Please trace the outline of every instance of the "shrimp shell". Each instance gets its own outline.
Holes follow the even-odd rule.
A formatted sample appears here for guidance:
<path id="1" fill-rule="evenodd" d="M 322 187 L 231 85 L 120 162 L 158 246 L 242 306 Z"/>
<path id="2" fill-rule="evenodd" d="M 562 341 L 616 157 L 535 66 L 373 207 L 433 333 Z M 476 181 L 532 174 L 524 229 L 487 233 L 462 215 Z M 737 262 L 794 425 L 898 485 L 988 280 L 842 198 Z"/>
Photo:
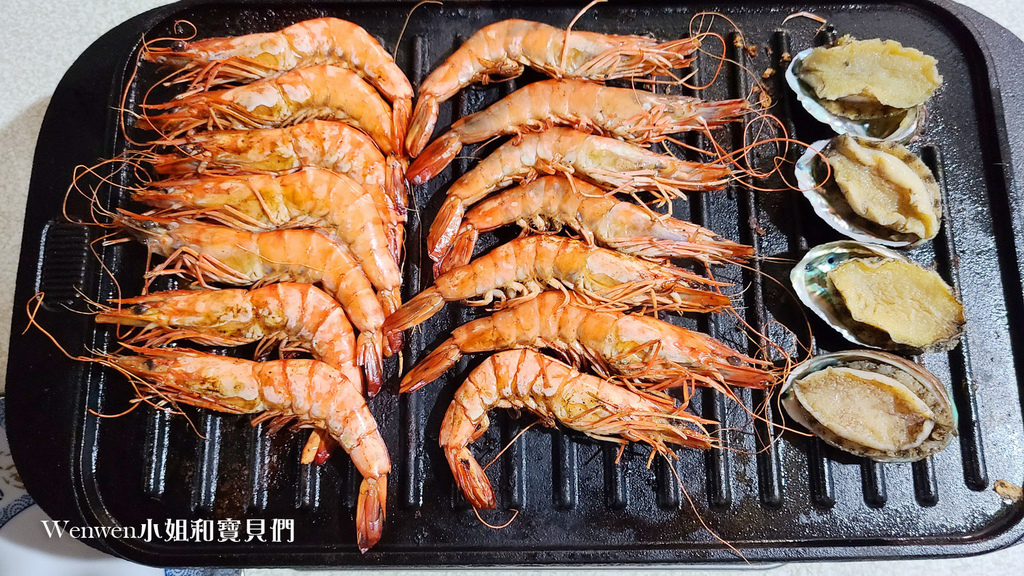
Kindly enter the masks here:
<path id="1" fill-rule="evenodd" d="M 686 198 L 682 191 L 704 191 L 722 188 L 729 182 L 731 171 L 726 165 L 699 163 L 680 160 L 611 138 L 601 137 L 570 129 L 555 127 L 543 132 L 523 135 L 504 144 L 460 178 L 448 189 L 447 196 L 430 229 L 427 242 L 430 256 L 436 263 L 443 258 L 460 226 L 466 208 L 492 193 L 517 181 L 534 179 L 539 173 L 565 172 L 588 180 L 597 185 L 616 192 L 651 191 L 666 197 Z"/>
<path id="2" fill-rule="evenodd" d="M 485 433 L 489 425 L 488 412 L 495 408 L 524 409 L 537 415 L 545 425 L 553 427 L 559 422 L 594 439 L 625 444 L 630 441 L 647 443 L 656 453 L 669 454 L 671 444 L 695 448 L 710 448 L 714 444 L 703 425 L 714 423 L 689 414 L 681 407 L 677 408 L 670 398 L 642 393 L 618 386 L 606 380 L 578 372 L 569 366 L 534 351 L 518 350 L 494 354 L 472 371 L 457 391 L 442 423 L 439 440 L 457 483 L 470 503 L 476 508 L 492 509 L 496 507 L 493 491 L 484 471 L 467 447 Z"/>
<path id="3" fill-rule="evenodd" d="M 598 310 L 581 305 L 577 300 L 560 292 L 549 291 L 529 300 L 467 323 L 453 330 L 451 337 L 419 362 L 402 380 L 401 392 L 412 392 L 435 380 L 467 353 L 491 352 L 516 348 L 550 348 L 592 368 L 603 377 L 621 376 L 633 379 L 655 389 L 697 385 L 709 386 L 731 396 L 728 385 L 763 388 L 775 382 L 775 375 L 766 368 L 767 363 L 744 355 L 707 335 L 670 324 L 650 316 Z"/>
<path id="4" fill-rule="evenodd" d="M 365 189 L 349 178 L 327 170 L 311 168 L 277 177 L 265 175 L 237 176 L 210 176 L 188 181 L 166 181 L 156 183 L 161 187 L 135 192 L 132 199 L 168 211 L 177 211 L 179 215 L 198 216 L 236 228 L 251 231 L 263 231 L 286 227 L 315 226 L 328 230 L 359 262 L 370 281 L 379 290 L 399 294 L 402 279 L 400 270 L 392 254 L 399 248 L 390 244 L 394 237 L 388 238 L 387 228 L 381 219 L 379 207 Z"/>
<path id="5" fill-rule="evenodd" d="M 688 311 L 717 311 L 732 305 L 730 300 L 725 294 L 695 288 L 700 284 L 715 287 L 723 285 L 684 269 L 657 264 L 613 251 L 591 246 L 573 239 L 550 236 L 532 236 L 516 239 L 495 249 L 465 266 L 456 268 L 436 278 L 434 285 L 421 292 L 388 318 L 384 328 L 386 334 L 404 330 L 420 324 L 438 312 L 446 301 L 480 299 L 467 302 L 472 305 L 485 305 L 509 297 L 533 296 L 546 286 L 564 290 L 572 290 L 593 300 L 635 306 L 655 305 L 664 309 Z"/>
<path id="6" fill-rule="evenodd" d="M 144 383 L 157 395 L 177 402 L 234 414 L 260 414 L 252 423 L 274 418 L 277 427 L 292 419 L 298 419 L 301 424 L 327 430 L 349 454 L 355 467 L 363 477 L 356 509 L 357 545 L 363 553 L 380 540 L 386 511 L 387 478 L 391 468 L 387 447 L 363 398 L 343 374 L 326 363 L 315 360 L 288 359 L 262 363 L 181 349 L 140 348 L 129 346 L 138 356 L 106 355 L 96 360 Z"/>
<path id="7" fill-rule="evenodd" d="M 701 43 L 698 38 L 680 39 L 662 43 L 648 37 L 612 35 L 591 32 L 569 31 L 538 22 L 512 19 L 498 22 L 481 28 L 429 75 L 419 88 L 418 98 L 405 145 L 413 158 L 420 153 L 432 134 L 438 113 L 439 104 L 454 96 L 459 90 L 475 83 L 490 83 L 494 77 L 505 79 L 517 77 L 529 66 L 553 77 L 576 78 L 599 81 L 649 75 L 673 76 L 672 70 L 688 67 Z"/>
<path id="8" fill-rule="evenodd" d="M 345 121 L 364 131 L 385 155 L 400 155 L 402 148 L 396 140 L 392 124 L 392 111 L 379 94 L 355 73 L 347 69 L 329 65 L 319 65 L 290 71 L 280 76 L 225 90 L 194 93 L 164 104 L 143 105 L 147 111 L 140 119 L 142 127 L 160 132 L 164 137 L 173 138 L 197 128 L 224 129 L 279 128 L 318 118 Z M 162 114 L 150 115 L 148 110 L 172 109 Z"/>
<path id="9" fill-rule="evenodd" d="M 654 93 L 632 88 L 616 88 L 579 80 L 547 80 L 529 84 L 480 112 L 461 118 L 453 124 L 448 132 L 437 139 L 422 152 L 406 173 L 412 184 L 421 184 L 432 178 L 452 161 L 466 144 L 483 142 L 497 136 L 542 130 L 559 125 L 639 144 L 658 142 L 675 133 L 694 130 L 704 130 L 742 119 L 751 108 L 744 99 L 708 102 L 693 97 Z"/>
<path id="10" fill-rule="evenodd" d="M 354 384 L 363 389 L 363 375 L 357 366 L 355 334 L 345 312 L 334 299 L 313 285 L 293 283 L 275 283 L 258 289 L 182 290 L 157 292 L 131 298 L 113 300 L 114 307 L 106 308 L 95 317 L 96 322 L 139 327 L 143 329 L 128 342 L 147 346 L 162 345 L 185 339 L 207 346 L 239 346 L 259 341 L 280 344 L 283 350 L 307 350 L 316 358 L 338 369 Z"/>
<path id="11" fill-rule="evenodd" d="M 705 228 L 689 222 L 653 213 L 649 210 L 605 195 L 601 189 L 582 181 L 573 181 L 557 176 L 544 176 L 533 181 L 504 191 L 477 204 L 467 213 L 447 255 L 435 268 L 438 274 L 468 263 L 480 232 L 487 232 L 509 224 L 517 223 L 525 229 L 546 231 L 550 222 L 555 229 L 566 226 L 582 236 L 586 241 L 644 258 L 691 258 L 710 264 L 745 260 L 753 254 L 752 248 L 728 240 Z"/>
<path id="12" fill-rule="evenodd" d="M 344 247 L 320 233 L 312 230 L 280 230 L 258 233 L 235 230 L 229 227 L 189 221 L 138 215 L 122 212 L 114 217 L 115 223 L 143 242 L 151 252 L 165 256 L 167 260 L 146 274 L 149 279 L 162 274 L 186 273 L 194 277 L 205 287 L 207 282 L 217 282 L 236 286 L 271 283 L 277 281 L 292 281 L 321 284 L 343 307 L 350 320 L 360 331 L 357 341 L 359 365 L 365 368 L 369 382 L 381 381 L 382 332 L 385 313 L 382 304 L 393 300 L 393 295 L 382 293 L 380 301 L 359 265 Z M 398 339 L 391 339 L 392 346 L 400 344 Z"/>
<path id="13" fill-rule="evenodd" d="M 190 82 L 192 86 L 206 88 L 229 82 L 243 82 L 279 76 L 293 69 L 322 64 L 330 64 L 350 69 L 373 86 L 393 104 L 395 141 L 403 142 L 412 108 L 413 90 L 408 79 L 389 54 L 365 29 L 351 22 L 335 18 L 326 17 L 299 22 L 276 32 L 250 34 L 232 37 L 212 38 L 192 42 L 176 41 L 170 47 L 144 46 L 143 57 L 147 61 L 179 67 L 182 73 L 175 78 L 174 82 Z"/>

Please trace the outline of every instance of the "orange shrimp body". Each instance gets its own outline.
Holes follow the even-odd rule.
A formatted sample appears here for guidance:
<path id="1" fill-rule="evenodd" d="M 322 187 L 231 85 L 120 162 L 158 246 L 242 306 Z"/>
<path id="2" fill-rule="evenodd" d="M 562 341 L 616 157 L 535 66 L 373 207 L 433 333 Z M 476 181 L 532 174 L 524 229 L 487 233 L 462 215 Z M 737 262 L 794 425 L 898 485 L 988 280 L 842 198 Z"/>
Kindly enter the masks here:
<path id="1" fill-rule="evenodd" d="M 355 333 L 344 311 L 334 299 L 312 285 L 293 283 L 275 283 L 258 289 L 182 290 L 158 292 L 132 298 L 114 300 L 115 307 L 107 308 L 96 316 L 96 322 L 140 327 L 144 330 L 131 338 L 130 343 L 157 346 L 185 339 L 207 346 L 238 346 L 256 342 L 280 344 L 282 349 L 308 351 L 318 359 L 336 368 L 362 391 L 363 375 L 357 366 Z"/>
<path id="2" fill-rule="evenodd" d="M 716 311 L 732 305 L 727 295 L 693 287 L 701 283 L 710 286 L 722 285 L 684 269 L 661 265 L 571 239 L 552 236 L 531 236 L 516 239 L 463 266 L 456 268 L 436 278 L 434 285 L 421 292 L 388 318 L 384 330 L 388 334 L 418 325 L 438 312 L 447 301 L 480 299 L 467 302 L 472 305 L 487 305 L 496 300 L 534 295 L 548 287 L 564 290 L 572 290 L 593 300 L 635 306 L 656 305 L 665 309 L 684 311 Z"/>
<path id="3" fill-rule="evenodd" d="M 363 367 L 370 382 L 380 381 L 382 348 L 382 329 L 385 313 L 381 303 L 396 302 L 397 294 L 381 293 L 380 301 L 359 265 L 344 247 L 321 233 L 311 230 L 280 230 L 256 233 L 237 230 L 229 227 L 195 222 L 122 213 L 114 217 L 115 223 L 135 236 L 152 252 L 165 256 L 167 260 L 146 274 L 150 278 L 165 274 L 188 273 L 206 287 L 209 281 L 238 286 L 287 281 L 321 284 L 343 307 L 350 320 L 360 331 L 357 341 L 359 365 Z"/>
<path id="4" fill-rule="evenodd" d="M 672 134 L 692 130 L 703 130 L 741 119 L 750 109 L 748 103 L 741 99 L 707 103 L 697 98 L 679 95 L 658 94 L 632 88 L 616 88 L 579 80 L 564 79 L 542 81 L 529 84 L 480 112 L 461 118 L 452 125 L 449 132 L 441 136 L 422 152 L 406 173 L 411 183 L 420 184 L 434 177 L 458 155 L 463 145 L 487 141 L 496 136 L 541 130 L 560 125 L 640 144 L 660 141 Z"/>
<path id="5" fill-rule="evenodd" d="M 351 457 L 353 464 L 363 477 L 356 512 L 357 544 L 363 553 L 380 540 L 386 511 L 387 477 L 391 470 L 388 450 L 364 399 L 343 374 L 328 364 L 315 360 L 290 359 L 262 363 L 181 349 L 140 348 L 130 347 L 138 356 L 112 355 L 101 357 L 97 361 L 145 383 L 155 394 L 177 402 L 234 414 L 260 414 L 253 422 L 274 418 L 279 426 L 287 420 L 296 419 L 303 425 L 327 430 Z"/>
<path id="6" fill-rule="evenodd" d="M 351 22 L 335 18 L 325 17 L 296 23 L 276 32 L 251 34 L 233 37 L 213 38 L 191 42 L 177 41 L 168 47 L 144 46 L 142 57 L 148 61 L 180 67 L 183 72 L 175 80 L 206 88 L 224 83 L 275 77 L 293 69 L 321 64 L 331 64 L 352 70 L 384 95 L 394 105 L 394 127 L 397 142 L 403 142 L 412 107 L 413 89 L 407 78 L 388 53 L 365 29 Z"/>
<path id="7" fill-rule="evenodd" d="M 661 43 L 648 37 L 611 35 L 589 32 L 568 31 L 538 22 L 512 19 L 499 22 L 481 28 L 429 75 L 420 87 L 406 143 L 410 156 L 418 156 L 430 138 L 438 115 L 439 104 L 454 96 L 459 90 L 475 83 L 489 83 L 494 78 L 517 78 L 528 66 L 557 78 L 576 78 L 599 81 L 648 75 L 672 75 L 672 70 L 688 67 L 701 43 L 696 37 Z"/>
<path id="8" fill-rule="evenodd" d="M 441 273 L 469 262 L 479 234 L 516 222 L 524 228 L 542 232 L 553 228 L 568 227 L 588 241 L 626 253 L 647 258 L 691 258 L 707 263 L 716 263 L 745 260 L 752 255 L 752 248 L 728 240 L 705 228 L 689 222 L 653 213 L 632 203 L 609 197 L 599 188 L 582 181 L 570 181 L 560 176 L 545 176 L 488 198 L 476 205 L 467 213 L 447 255 L 438 268 Z"/>
<path id="9" fill-rule="evenodd" d="M 414 391 L 435 380 L 467 353 L 489 352 L 519 348 L 552 348 L 593 369 L 604 377 L 616 375 L 639 380 L 657 388 L 698 384 L 712 387 L 731 395 L 726 385 L 763 388 L 774 382 L 775 376 L 766 367 L 767 363 L 745 356 L 709 336 L 680 327 L 649 316 L 597 310 L 584 306 L 560 292 L 549 291 L 483 318 L 476 319 L 454 330 L 451 337 L 418 363 L 402 380 L 401 392 Z"/>
<path id="10" fill-rule="evenodd" d="M 394 255 L 401 253 L 394 234 L 390 236 L 380 214 L 381 209 L 364 189 L 348 177 L 327 170 L 310 168 L 282 176 L 257 175 L 245 176 L 208 176 L 192 180 L 157 183 L 161 187 L 137 191 L 132 198 L 148 205 L 187 216 L 199 216 L 243 230 L 262 231 L 286 227 L 313 226 L 327 229 L 359 262 L 370 281 L 379 290 L 398 294 L 403 280 Z"/>
<path id="11" fill-rule="evenodd" d="M 529 411 L 538 416 L 544 424 L 554 427 L 557 422 L 599 440 L 625 444 L 630 441 L 647 443 L 656 453 L 667 454 L 672 444 L 695 448 L 709 448 L 714 444 L 703 426 L 711 422 L 689 414 L 667 397 L 636 392 L 597 377 L 580 373 L 569 366 L 534 351 L 519 350 L 502 352 L 489 357 L 471 373 L 457 391 L 442 423 L 439 440 L 457 483 L 468 501 L 476 508 L 492 509 L 496 507 L 493 491 L 484 471 L 469 450 L 469 445 L 485 433 L 489 425 L 488 412 L 495 408 L 511 408 Z"/>
<path id="12" fill-rule="evenodd" d="M 581 177 L 609 190 L 628 193 L 640 190 L 654 192 L 666 197 L 685 197 L 683 190 L 700 191 L 722 188 L 728 183 L 731 172 L 726 165 L 698 163 L 680 160 L 612 138 L 601 137 L 570 129 L 555 127 L 540 133 L 527 134 L 504 144 L 460 178 L 449 188 L 446 199 L 432 225 L 428 237 L 428 248 L 431 258 L 436 262 L 443 258 L 460 226 L 466 208 L 495 191 L 522 180 L 529 180 L 541 173 L 565 172 Z"/>
<path id="13" fill-rule="evenodd" d="M 166 137 L 173 138 L 196 128 L 217 129 L 276 128 L 318 118 L 340 120 L 354 125 L 368 134 L 385 155 L 400 155 L 402 146 L 396 141 L 392 123 L 392 111 L 376 91 L 355 73 L 347 69 L 329 65 L 318 65 L 290 71 L 280 76 L 225 90 L 189 94 L 165 104 L 143 105 L 146 110 L 172 109 L 166 113 L 154 115 L 144 114 L 141 120 L 142 126 L 159 132 Z"/>
<path id="14" fill-rule="evenodd" d="M 171 154 L 154 155 L 151 160 L 155 173 L 175 177 L 184 177 L 199 173 L 228 174 L 242 172 L 287 172 L 306 167 L 319 167 L 348 176 L 364 187 L 373 197 L 378 206 L 386 206 L 389 216 L 386 220 L 396 227 L 405 221 L 406 202 L 402 162 L 386 159 L 368 136 L 359 130 L 341 122 L 314 120 L 285 128 L 271 129 L 212 131 L 187 135 L 180 139 L 161 142 L 176 147 L 185 152 L 186 156 Z"/>

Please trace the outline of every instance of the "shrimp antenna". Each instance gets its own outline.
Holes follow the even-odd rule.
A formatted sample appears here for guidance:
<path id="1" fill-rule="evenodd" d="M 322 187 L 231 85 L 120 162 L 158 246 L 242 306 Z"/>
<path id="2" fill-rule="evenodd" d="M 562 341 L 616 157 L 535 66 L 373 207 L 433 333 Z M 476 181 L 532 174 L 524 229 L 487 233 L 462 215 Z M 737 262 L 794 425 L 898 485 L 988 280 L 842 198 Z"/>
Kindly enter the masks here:
<path id="1" fill-rule="evenodd" d="M 663 454 L 668 466 L 676 480 L 681 491 L 686 498 L 692 510 L 704 529 L 720 542 L 730 549 L 746 563 L 750 564 L 749 560 L 734 546 L 719 535 L 718 533 L 711 529 L 700 514 L 693 500 L 684 486 L 676 468 L 672 463 L 667 456 Z"/>
<path id="2" fill-rule="evenodd" d="M 118 414 L 110 415 L 100 414 L 89 408 L 91 414 L 101 417 L 117 417 L 131 412 L 139 403 L 144 402 L 158 409 L 174 413 L 182 413 L 177 407 L 173 399 L 149 384 L 103 357 L 102 353 L 95 351 L 89 351 L 102 357 L 98 358 L 80 355 L 76 356 L 69 353 L 52 334 L 38 323 L 36 317 L 45 297 L 45 292 L 38 292 L 26 302 L 26 311 L 28 319 L 28 323 L 22 333 L 27 333 L 29 329 L 33 327 L 39 330 L 46 338 L 50 340 L 61 353 L 70 360 L 100 364 L 113 369 L 125 375 L 135 390 L 137 397 L 132 400 L 133 407 Z M 138 388 L 140 382 L 155 393 L 145 396 Z M 154 403 L 151 399 L 155 395 L 161 398 L 161 403 Z M 173 410 L 162 405 L 165 401 L 174 406 Z M 198 429 L 192 424 L 193 429 L 199 434 Z"/>
<path id="3" fill-rule="evenodd" d="M 481 468 L 485 471 L 494 463 L 513 445 L 518 441 L 520 437 L 536 424 L 538 423 L 538 421 L 534 421 L 518 432 L 487 464 Z"/>
<path id="4" fill-rule="evenodd" d="M 420 6 L 427 4 L 434 4 L 443 6 L 443 2 L 439 0 L 422 0 L 411 8 L 407 14 L 404 22 L 397 39 L 392 56 L 393 59 L 397 58 L 397 53 L 402 39 L 407 28 L 412 15 Z"/>
<path id="5" fill-rule="evenodd" d="M 499 525 L 493 525 L 485 521 L 481 516 L 478 509 L 474 505 L 473 510 L 475 515 L 479 522 L 489 528 L 500 530 L 506 528 L 513 523 L 513 522 L 518 516 L 520 511 L 517 509 L 513 509 L 513 515 L 508 521 L 503 524 Z"/>
<path id="6" fill-rule="evenodd" d="M 790 21 L 799 18 L 805 18 L 819 23 L 820 25 L 815 32 L 816 34 L 825 29 L 828 25 L 828 21 L 822 17 L 807 11 L 800 11 L 789 14 L 782 22 L 783 26 Z"/>
<path id="7" fill-rule="evenodd" d="M 576 22 L 591 8 L 597 4 L 605 2 L 608 0 L 590 0 L 592 1 L 582 8 L 572 19 L 566 28 L 562 51 L 559 65 L 562 70 L 566 69 L 566 64 L 568 56 L 569 42 L 571 31 Z"/>

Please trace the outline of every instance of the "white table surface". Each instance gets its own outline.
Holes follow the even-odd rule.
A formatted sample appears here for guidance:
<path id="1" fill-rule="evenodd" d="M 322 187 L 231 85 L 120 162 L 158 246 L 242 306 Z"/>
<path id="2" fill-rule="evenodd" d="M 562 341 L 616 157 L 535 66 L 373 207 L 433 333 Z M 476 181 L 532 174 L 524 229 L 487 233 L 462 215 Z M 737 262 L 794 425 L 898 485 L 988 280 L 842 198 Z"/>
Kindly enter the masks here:
<path id="1" fill-rule="evenodd" d="M 134 15 L 167 2 L 160 0 L 89 0 L 74 2 L 55 0 L 0 0 L 0 12 L 6 20 L 0 27 L 0 127 L 0 234 L 0 367 L 6 368 L 11 320 L 10 314 L 32 158 L 39 128 L 51 95 L 65 71 L 85 48 L 106 31 Z M 933 576 L 961 576 L 967 574 L 1024 574 L 1024 545 L 978 557 L 963 559 L 893 562 L 817 563 L 794 563 L 771 569 L 767 572 L 773 576 L 830 574 L 837 576 L 858 574 L 927 573 Z M 1024 38 L 1024 3 L 1017 0 L 963 0 L 963 4 L 978 10 Z M 95 555 L 79 542 L 62 542 L 72 550 L 60 553 L 66 558 L 52 565 L 62 573 L 110 573 L 111 563 L 96 563 Z M 396 571 L 357 571 L 366 576 L 409 574 L 448 574 L 443 571 Z M 247 575 L 282 575 L 295 573 L 287 570 L 244 570 Z M 0 575 L 16 574 L 0 552 Z M 545 574 L 555 571 L 523 570 L 515 572 L 521 576 Z M 749 570 L 713 570 L 714 574 L 750 574 Z M 572 576 L 590 574 L 592 570 L 582 571 L 557 571 L 558 575 Z M 6 542 L 0 533 L 0 551 L 23 544 Z M 645 574 L 670 574 L 679 571 L 649 570 Z M 79 570 L 71 570 L 76 558 L 81 558 Z M 23 327 L 24 319 L 19 316 L 15 322 L 19 330 Z M 5 383 L 0 378 L 0 395 Z"/>

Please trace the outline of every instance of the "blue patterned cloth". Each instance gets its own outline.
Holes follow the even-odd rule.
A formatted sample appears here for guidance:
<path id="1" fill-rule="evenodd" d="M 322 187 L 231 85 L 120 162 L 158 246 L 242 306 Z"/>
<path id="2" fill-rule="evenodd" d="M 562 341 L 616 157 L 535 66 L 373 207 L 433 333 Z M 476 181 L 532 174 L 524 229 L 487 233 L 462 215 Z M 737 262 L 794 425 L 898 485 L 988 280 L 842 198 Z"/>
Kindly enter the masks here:
<path id="1" fill-rule="evenodd" d="M 15 516 L 34 504 L 33 500 L 25 491 L 15 469 L 6 436 L 5 419 L 5 400 L 0 396 L 0 528 L 12 520 Z"/>

